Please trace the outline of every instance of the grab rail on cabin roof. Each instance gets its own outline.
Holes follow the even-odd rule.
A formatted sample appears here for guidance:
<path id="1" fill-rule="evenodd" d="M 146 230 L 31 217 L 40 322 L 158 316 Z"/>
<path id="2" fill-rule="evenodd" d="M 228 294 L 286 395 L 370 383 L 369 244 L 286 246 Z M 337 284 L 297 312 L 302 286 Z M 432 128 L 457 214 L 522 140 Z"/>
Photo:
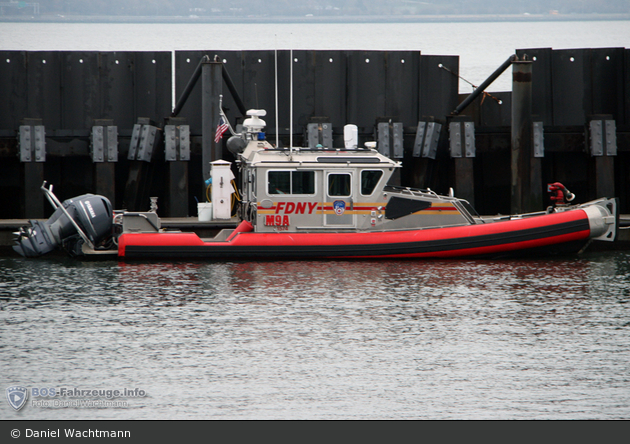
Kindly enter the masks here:
<path id="1" fill-rule="evenodd" d="M 396 192 L 402 192 L 402 193 L 406 192 L 412 195 L 419 196 L 426 195 L 430 195 L 436 197 L 446 197 L 444 196 L 440 196 L 435 192 L 431 190 L 427 189 L 423 189 L 407 187 L 387 185 L 383 189 L 383 191 Z"/>

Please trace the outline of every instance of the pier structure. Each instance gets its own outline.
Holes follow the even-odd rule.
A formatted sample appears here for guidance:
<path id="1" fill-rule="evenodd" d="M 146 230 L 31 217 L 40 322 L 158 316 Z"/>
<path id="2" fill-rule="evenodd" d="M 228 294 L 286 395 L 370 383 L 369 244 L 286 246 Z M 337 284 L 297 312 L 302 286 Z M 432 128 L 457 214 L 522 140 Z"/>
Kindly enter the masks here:
<path id="1" fill-rule="evenodd" d="M 377 141 L 377 150 L 404 164 L 395 184 L 446 192 L 452 187 L 456 195 L 467 198 L 481 214 L 504 214 L 539 210 L 547 205 L 546 184 L 560 181 L 583 201 L 601 197 L 619 197 L 622 214 L 630 210 L 630 49 L 620 48 L 554 50 L 550 48 L 517 49 L 499 69 L 514 78 L 512 91 L 492 92 L 491 78 L 472 96 L 458 94 L 459 57 L 422 54 L 418 51 L 291 51 L 59 52 L 0 51 L 0 219 L 38 219 L 51 215 L 39 188 L 46 179 L 61 200 L 88 192 L 108 196 L 115 208 L 148 211 L 151 197 L 158 197 L 158 213 L 164 217 L 197 216 L 197 201 L 204 201 L 210 160 L 235 160 L 224 144 L 229 135 L 215 141 L 220 102 L 234 129 L 243 120 L 247 108 L 266 109 L 267 139 L 281 145 L 343 147 L 343 125 L 357 124 L 360 147 L 367 141 Z"/>

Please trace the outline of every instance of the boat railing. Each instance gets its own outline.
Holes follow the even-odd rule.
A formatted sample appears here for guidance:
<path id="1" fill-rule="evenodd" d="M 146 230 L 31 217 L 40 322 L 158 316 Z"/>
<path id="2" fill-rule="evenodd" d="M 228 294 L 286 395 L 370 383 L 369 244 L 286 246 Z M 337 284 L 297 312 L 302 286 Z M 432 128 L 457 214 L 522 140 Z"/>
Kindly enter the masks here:
<path id="1" fill-rule="evenodd" d="M 326 152 L 330 153 L 349 152 L 358 152 L 362 153 L 369 152 L 379 152 L 372 148 L 363 147 L 349 148 L 331 148 L 323 147 L 319 148 L 303 147 L 293 147 L 292 151 L 289 147 L 274 147 L 272 148 L 266 148 L 265 151 L 272 152 L 285 152 L 289 153 L 294 152 Z"/>
<path id="2" fill-rule="evenodd" d="M 412 196 L 436 198 L 451 201 L 455 207 L 470 224 L 475 224 L 479 222 L 483 222 L 472 206 L 467 201 L 455 197 L 451 195 L 447 196 L 439 195 L 435 192 L 429 189 L 422 189 L 388 185 L 384 187 L 384 192 L 393 192 L 412 195 Z"/>
<path id="3" fill-rule="evenodd" d="M 404 194 L 409 194 L 415 196 L 429 196 L 439 198 L 447 198 L 444 196 L 440 196 L 435 192 L 429 189 L 424 189 L 405 187 L 388 185 L 384 187 L 383 191 L 388 192 L 398 192 Z"/>
<path id="4" fill-rule="evenodd" d="M 453 200 L 453 204 L 466 220 L 471 224 L 476 224 L 479 220 L 483 223 L 480 218 L 476 220 L 474 216 L 471 211 L 471 210 L 476 212 L 468 203 L 467 201 L 457 200 Z M 465 205 L 464 202 L 467 204 L 469 205 Z"/>

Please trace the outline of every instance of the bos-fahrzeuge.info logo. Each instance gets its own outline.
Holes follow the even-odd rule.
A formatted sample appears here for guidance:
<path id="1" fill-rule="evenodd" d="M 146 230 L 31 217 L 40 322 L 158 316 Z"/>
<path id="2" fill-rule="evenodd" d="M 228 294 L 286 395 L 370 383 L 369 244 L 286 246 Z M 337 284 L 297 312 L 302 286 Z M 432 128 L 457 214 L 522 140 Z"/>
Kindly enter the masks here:
<path id="1" fill-rule="evenodd" d="M 6 393 L 7 399 L 11 407 L 18 411 L 25 405 L 28 397 L 28 392 L 27 388 L 20 386 L 11 386 L 6 389 Z"/>
<path id="2" fill-rule="evenodd" d="M 62 387 L 31 387 L 30 391 L 31 405 L 35 407 L 56 408 L 72 407 L 83 408 L 95 408 L 112 407 L 123 408 L 128 407 L 128 401 L 115 398 L 134 398 L 147 396 L 146 391 L 137 388 L 109 389 L 85 389 Z M 17 412 L 25 406 L 29 397 L 29 389 L 25 387 L 16 385 L 6 388 L 6 397 L 10 406 Z"/>

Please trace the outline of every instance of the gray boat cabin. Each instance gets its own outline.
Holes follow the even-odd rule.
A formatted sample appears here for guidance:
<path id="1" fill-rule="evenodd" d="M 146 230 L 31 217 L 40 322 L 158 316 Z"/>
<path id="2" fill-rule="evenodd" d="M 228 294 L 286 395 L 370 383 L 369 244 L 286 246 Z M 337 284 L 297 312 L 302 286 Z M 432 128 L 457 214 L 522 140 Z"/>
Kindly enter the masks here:
<path id="1" fill-rule="evenodd" d="M 241 218 L 252 223 L 256 232 L 346 232 L 384 231 L 466 225 L 482 222 L 466 201 L 450 196 L 441 196 L 431 191 L 387 186 L 395 169 L 402 164 L 381 154 L 375 148 L 375 143 L 367 143 L 365 149 L 353 145 L 339 149 L 320 146 L 314 149 L 304 148 L 277 149 L 266 140 L 262 131 L 265 122 L 260 119 L 261 110 L 251 110 L 240 134 L 235 134 L 228 142 L 228 147 L 237 157 L 237 163 L 240 169 L 240 185 L 242 198 Z"/>

